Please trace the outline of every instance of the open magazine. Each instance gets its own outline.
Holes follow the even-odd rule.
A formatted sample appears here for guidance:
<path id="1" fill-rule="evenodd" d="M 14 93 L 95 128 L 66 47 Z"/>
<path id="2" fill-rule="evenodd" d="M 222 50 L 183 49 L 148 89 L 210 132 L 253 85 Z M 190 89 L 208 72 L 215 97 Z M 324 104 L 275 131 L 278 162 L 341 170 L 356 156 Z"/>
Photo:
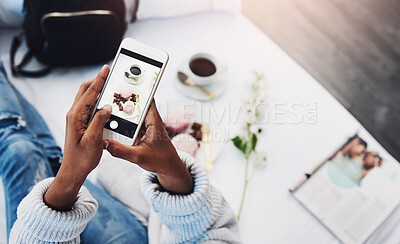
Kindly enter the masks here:
<path id="1" fill-rule="evenodd" d="M 383 159 L 379 154 L 368 148 L 368 143 L 357 135 L 351 138 L 330 157 L 300 179 L 296 183 L 290 190 L 295 198 L 335 235 L 342 243 L 364 243 L 371 235 L 399 205 L 400 201 L 400 166 L 396 161 Z"/>

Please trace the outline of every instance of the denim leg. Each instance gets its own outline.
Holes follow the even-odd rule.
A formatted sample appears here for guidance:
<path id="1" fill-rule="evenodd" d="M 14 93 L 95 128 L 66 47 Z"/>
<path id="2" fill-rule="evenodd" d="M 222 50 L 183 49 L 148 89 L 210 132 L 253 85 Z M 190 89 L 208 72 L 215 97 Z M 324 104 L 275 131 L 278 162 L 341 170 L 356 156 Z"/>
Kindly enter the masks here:
<path id="1" fill-rule="evenodd" d="M 3 182 L 5 195 L 6 211 L 7 235 L 8 237 L 12 227 L 17 218 L 17 208 L 22 199 L 30 192 L 33 186 L 42 180 L 54 175 L 47 160 L 47 158 L 43 152 L 41 143 L 37 141 L 33 135 L 23 127 L 17 125 L 18 121 L 11 119 L 10 120 L 4 119 L 0 121 L 0 175 Z"/>
<path id="2" fill-rule="evenodd" d="M 20 93 L 12 84 L 8 81 L 6 73 L 2 63 L 0 61 L 0 85 L 1 89 L 0 94 L 4 99 L 0 98 L 0 103 L 5 103 L 0 105 L 0 111 L 4 112 L 7 111 L 11 113 L 14 108 L 14 113 L 20 115 L 26 123 L 26 128 L 32 132 L 41 143 L 43 145 L 43 149 L 54 172 L 56 174 L 60 166 L 62 159 L 62 152 L 61 148 L 57 145 L 50 131 L 45 122 L 41 116 L 37 111 Z"/>
<path id="3" fill-rule="evenodd" d="M 14 90 L 8 81 L 6 73 L 2 63 L 0 61 L 0 119 L 12 117 L 16 119 L 20 122 L 19 125 L 26 125 L 26 121 L 24 120 L 23 119 L 23 112 L 19 103 L 18 97 L 17 96 L 14 91 Z"/>
<path id="4" fill-rule="evenodd" d="M 93 197 L 98 201 L 99 205 L 97 212 L 93 218 L 89 223 L 81 235 L 81 240 L 83 244 L 95 244 L 99 243 L 104 244 L 120 244 L 133 243 L 137 244 L 144 243 L 148 243 L 147 229 L 131 214 L 124 208 L 122 204 L 104 191 L 88 181 L 86 181 L 84 185 L 88 188 Z"/>
<path id="5" fill-rule="evenodd" d="M 30 191 L 35 184 L 44 179 L 54 175 L 51 169 L 46 155 L 43 150 L 43 145 L 32 131 L 28 127 L 16 93 L 8 81 L 3 65 L 0 62 L 0 175 L 2 179 L 4 187 L 6 206 L 7 236 L 17 218 L 16 211 L 20 202 Z"/>

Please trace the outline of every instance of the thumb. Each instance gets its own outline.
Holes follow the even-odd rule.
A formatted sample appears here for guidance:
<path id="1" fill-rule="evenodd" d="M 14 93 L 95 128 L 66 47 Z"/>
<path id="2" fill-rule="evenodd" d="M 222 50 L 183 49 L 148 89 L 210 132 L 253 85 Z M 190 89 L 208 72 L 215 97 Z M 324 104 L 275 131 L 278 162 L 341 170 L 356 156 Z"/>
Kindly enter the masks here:
<path id="1" fill-rule="evenodd" d="M 140 145 L 136 146 L 130 146 L 124 145 L 116 141 L 112 140 L 105 140 L 104 145 L 105 145 L 105 149 L 113 156 L 119 158 L 124 159 L 133 163 L 138 164 L 139 162 L 140 155 L 144 154 L 143 153 L 142 147 L 144 147 Z"/>
<path id="2" fill-rule="evenodd" d="M 101 136 L 101 140 L 103 137 L 103 129 L 105 125 L 111 116 L 112 108 L 110 105 L 106 105 L 96 112 L 87 130 L 88 135 L 89 134 L 93 134 Z"/>

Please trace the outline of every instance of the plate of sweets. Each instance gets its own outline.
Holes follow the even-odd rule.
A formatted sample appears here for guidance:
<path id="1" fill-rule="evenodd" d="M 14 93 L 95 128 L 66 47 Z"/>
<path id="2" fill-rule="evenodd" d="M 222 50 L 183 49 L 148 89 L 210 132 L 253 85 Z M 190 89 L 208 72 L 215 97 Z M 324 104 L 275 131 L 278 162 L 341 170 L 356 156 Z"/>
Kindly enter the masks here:
<path id="1" fill-rule="evenodd" d="M 139 95 L 134 93 L 128 86 L 126 87 L 121 87 L 119 88 L 114 91 L 112 101 L 113 113 L 118 116 L 122 118 L 128 119 L 140 116 L 139 97 Z"/>
<path id="2" fill-rule="evenodd" d="M 209 111 L 206 104 L 194 101 L 181 100 L 164 103 L 159 107 L 160 113 L 171 141 L 177 150 L 186 152 L 195 158 L 197 162 L 205 166 L 208 155 L 214 164 L 222 149 L 229 139 L 230 138 L 220 138 L 218 135 L 224 130 L 223 126 L 213 122 L 205 115 L 205 111 Z"/>

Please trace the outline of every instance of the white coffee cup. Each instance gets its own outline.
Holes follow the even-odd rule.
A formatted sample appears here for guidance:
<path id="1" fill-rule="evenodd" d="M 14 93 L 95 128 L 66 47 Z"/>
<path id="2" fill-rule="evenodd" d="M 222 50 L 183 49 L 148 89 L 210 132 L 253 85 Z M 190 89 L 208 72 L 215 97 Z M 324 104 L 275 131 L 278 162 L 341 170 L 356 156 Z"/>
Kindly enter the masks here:
<path id="1" fill-rule="evenodd" d="M 137 64 L 132 64 L 134 65 L 131 65 L 126 69 L 124 77 L 127 82 L 134 84 L 139 84 L 142 82 L 145 70 L 144 72 L 144 70 L 141 66 Z"/>
<path id="2" fill-rule="evenodd" d="M 207 85 L 214 82 L 218 82 L 220 75 L 225 72 L 226 68 L 220 65 L 217 61 L 212 55 L 205 53 L 197 53 L 190 58 L 187 63 L 187 67 L 186 67 L 189 72 L 188 76 L 195 82 L 200 85 Z M 193 65 L 196 61 L 199 65 L 202 60 L 204 66 L 198 65 Z M 203 73 L 199 71 L 204 71 Z M 203 68 L 203 70 L 200 69 Z"/>

